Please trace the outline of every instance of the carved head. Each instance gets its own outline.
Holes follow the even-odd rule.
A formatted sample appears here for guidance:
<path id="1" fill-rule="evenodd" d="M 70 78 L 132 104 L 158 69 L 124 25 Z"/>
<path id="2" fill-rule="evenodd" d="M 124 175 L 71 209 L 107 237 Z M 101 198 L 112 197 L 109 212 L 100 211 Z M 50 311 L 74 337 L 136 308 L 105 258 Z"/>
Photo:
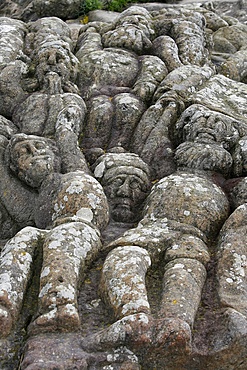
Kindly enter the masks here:
<path id="1" fill-rule="evenodd" d="M 70 49 L 69 44 L 61 40 L 49 41 L 49 39 L 41 45 L 43 46 L 37 50 L 37 65 L 36 70 L 38 79 L 42 84 L 46 75 L 46 74 L 50 72 L 54 72 L 58 74 L 63 82 L 67 81 L 74 80 L 77 74 L 78 69 L 78 61 L 76 57 L 72 53 Z"/>
<path id="2" fill-rule="evenodd" d="M 139 54 L 145 49 L 151 48 L 151 40 L 155 32 L 153 27 L 152 20 L 150 13 L 146 9 L 136 6 L 132 6 L 126 10 L 121 13 L 114 24 L 114 29 L 107 32 L 102 36 L 102 40 L 105 47 L 118 47 L 127 49 L 135 52 Z"/>
<path id="3" fill-rule="evenodd" d="M 130 25 L 132 24 L 138 26 L 146 35 L 148 37 L 154 34 L 154 31 L 152 23 L 152 18 L 149 12 L 144 8 L 137 6 L 132 6 L 127 9 L 121 13 L 120 14 L 117 20 L 117 25 Z"/>
<path id="4" fill-rule="evenodd" d="M 96 162 L 94 168 L 94 175 L 101 183 L 103 187 L 109 203 L 111 216 L 115 221 L 122 222 L 132 222 L 138 220 L 140 208 L 150 188 L 149 169 L 146 163 L 142 161 L 138 154 L 122 152 L 120 153 L 108 153 L 101 156 Z"/>
<path id="5" fill-rule="evenodd" d="M 37 189 L 48 175 L 54 172 L 59 172 L 60 168 L 60 160 L 58 154 L 58 150 L 55 144 L 52 140 L 32 135 L 16 134 L 11 139 L 8 145 L 7 149 L 9 157 L 9 165 L 11 170 L 24 182 L 28 185 Z"/>
<path id="6" fill-rule="evenodd" d="M 231 153 L 236 144 L 239 140 L 241 136 L 245 134 L 247 127 L 245 123 L 232 118 L 224 114 L 217 112 L 211 110 L 198 104 L 194 104 L 184 111 L 174 128 L 174 132 L 175 140 L 180 144 L 177 148 L 175 157 L 177 161 L 178 167 L 188 167 L 196 169 L 216 171 L 227 177 L 231 171 L 233 162 Z"/>
<path id="7" fill-rule="evenodd" d="M 213 111 L 205 107 L 198 104 L 192 105 L 184 111 L 175 126 L 176 133 L 179 141 L 187 141 L 203 143 L 219 143 L 225 150 L 230 150 L 244 133 L 246 132 L 247 128 L 246 124 L 230 117 L 222 113 Z"/>
<path id="8" fill-rule="evenodd" d="M 31 32 L 27 36 L 31 46 L 31 54 L 36 63 L 36 71 L 39 82 L 42 84 L 46 73 L 51 72 L 57 73 L 64 82 L 76 78 L 78 61 L 71 51 L 73 44 L 70 28 L 67 24 L 60 19 L 55 17 L 43 17 L 34 22 L 30 22 L 29 28 Z M 44 9 L 44 2 L 40 1 L 43 5 Z"/>

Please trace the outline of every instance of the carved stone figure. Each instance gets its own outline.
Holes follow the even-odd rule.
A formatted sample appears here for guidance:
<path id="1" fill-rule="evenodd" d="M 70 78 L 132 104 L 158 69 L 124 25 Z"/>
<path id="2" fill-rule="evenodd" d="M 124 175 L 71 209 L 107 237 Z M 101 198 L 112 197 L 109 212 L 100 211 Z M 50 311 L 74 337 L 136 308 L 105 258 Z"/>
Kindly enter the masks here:
<path id="1" fill-rule="evenodd" d="M 76 55 L 80 62 L 78 84 L 82 95 L 88 102 L 89 107 L 87 120 L 81 145 L 86 149 L 97 147 L 104 149 L 121 146 L 128 151 L 133 133 L 139 121 L 147 106 L 151 102 L 153 94 L 158 85 L 167 73 L 167 69 L 163 61 L 156 56 L 146 54 L 152 45 L 152 41 L 155 36 L 154 26 L 149 12 L 139 7 L 131 7 L 119 15 L 114 24 L 105 24 L 97 21 L 83 27 L 77 43 L 77 51 Z"/>
<path id="2" fill-rule="evenodd" d="M 63 175 L 56 172 L 58 167 L 54 151 L 48 145 L 48 139 L 22 134 L 16 134 L 10 141 L 9 147 L 10 153 L 10 165 L 21 181 L 30 187 L 38 189 L 35 210 L 35 223 L 38 228 L 27 227 L 22 230 L 6 243 L 1 253 L 1 283 L 0 287 L 1 311 L 1 320 L 2 336 L 8 335 L 20 312 L 23 296 L 30 278 L 32 265 L 37 249 L 43 248 L 43 262 L 41 272 L 38 316 L 32 325 L 34 331 L 42 332 L 52 330 L 70 331 L 78 328 L 80 320 L 77 310 L 77 291 L 81 274 L 87 265 L 97 254 L 101 246 L 99 230 L 105 226 L 108 220 L 108 207 L 104 193 L 100 185 L 94 178 L 82 171 L 71 172 Z"/>
<path id="3" fill-rule="evenodd" d="M 134 153 L 116 152 L 113 149 L 111 153 L 104 154 L 98 159 L 94 165 L 94 176 L 98 179 L 102 185 L 110 206 L 110 214 L 114 221 L 125 222 L 130 223 L 137 220 L 140 216 L 141 208 L 150 188 L 149 169 L 147 165 Z"/>
<path id="4" fill-rule="evenodd" d="M 190 14 L 190 20 L 186 21 L 188 12 L 165 10 L 155 18 L 146 10 L 136 5 L 125 10 L 111 25 L 97 22 L 87 25 L 83 28 L 77 44 L 78 50 L 76 54 L 80 62 L 78 83 L 83 97 L 89 101 L 90 107 L 81 145 L 86 149 L 94 147 L 111 148 L 118 145 L 139 155 L 150 167 L 153 179 L 160 178 L 174 171 L 173 146 L 169 138 L 167 119 L 170 123 L 178 118 L 183 101 L 170 96 L 153 106 L 153 96 L 158 86 L 168 73 L 181 66 L 189 64 L 201 66 L 208 62 L 208 53 L 204 17 L 198 13 L 194 15 Z M 181 37 L 185 30 L 188 37 Z M 157 169 L 156 161 L 162 164 Z M 152 105 L 148 110 L 144 112 L 149 105 Z"/>
<path id="5" fill-rule="evenodd" d="M 233 154 L 238 143 L 246 134 L 247 130 L 246 122 L 235 119 L 227 115 L 207 108 L 199 104 L 192 105 L 184 111 L 174 127 L 174 134 L 177 140 L 180 145 L 177 147 L 175 156 L 178 166 L 190 168 L 194 168 L 214 171 L 220 173 L 226 177 L 232 175 L 236 175 L 236 160 Z"/>
<path id="6" fill-rule="evenodd" d="M 246 194 L 247 150 L 246 25 L 238 20 L 246 18 L 246 1 L 188 3 L 184 1 L 179 4 L 141 4 L 127 8 L 122 13 L 92 20 L 96 13 L 71 21 L 67 19 L 76 12 L 77 1 L 3 0 L 0 8 L 0 41 L 0 368 L 21 368 L 25 370 L 85 368 L 104 369 L 207 369 L 246 369 L 247 324 L 246 299 Z M 233 10 L 239 13 L 239 19 L 232 18 Z"/>
<path id="7" fill-rule="evenodd" d="M 177 331 L 169 351 L 173 351 L 176 346 L 183 347 L 185 351 L 191 351 L 191 331 L 193 327 L 195 316 L 200 302 L 202 289 L 206 278 L 206 271 L 205 267 L 210 258 L 207 243 L 217 234 L 229 211 L 228 200 L 223 191 L 204 176 L 183 172 L 179 172 L 162 179 L 154 186 L 147 200 L 143 218 L 137 227 L 126 232 L 121 237 L 110 244 L 112 250 L 105 261 L 102 272 L 101 288 L 107 300 L 113 308 L 117 321 L 111 326 L 103 331 L 85 340 L 85 348 L 96 349 L 103 349 L 114 342 L 116 346 L 128 344 L 136 348 L 145 345 L 149 348 L 169 345 L 168 339 L 172 332 Z M 147 270 L 151 263 L 156 263 L 162 258 L 166 263 L 164 269 L 163 288 L 159 314 L 156 320 L 152 316 L 145 286 L 145 277 Z"/>
<path id="8" fill-rule="evenodd" d="M 72 40 L 70 36 L 70 30 L 66 23 L 59 19 L 54 17 L 48 17 L 29 24 L 29 32 L 26 38 L 25 51 L 30 57 L 35 68 L 35 77 L 39 90 L 32 93 L 14 109 L 12 120 L 22 133 L 47 137 L 55 139 L 59 148 L 60 154 L 62 161 L 62 173 L 80 169 L 84 171 L 89 171 L 86 162 L 78 144 L 78 138 L 82 130 L 83 125 L 86 112 L 86 106 L 84 101 L 78 93 L 78 89 L 74 83 L 77 75 L 77 71 L 78 61 L 72 52 Z"/>

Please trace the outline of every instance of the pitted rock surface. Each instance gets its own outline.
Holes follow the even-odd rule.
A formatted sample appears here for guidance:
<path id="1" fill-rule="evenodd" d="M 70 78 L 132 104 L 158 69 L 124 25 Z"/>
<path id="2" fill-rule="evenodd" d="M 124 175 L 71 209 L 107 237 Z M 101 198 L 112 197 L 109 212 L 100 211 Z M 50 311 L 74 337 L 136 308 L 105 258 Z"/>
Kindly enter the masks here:
<path id="1" fill-rule="evenodd" d="M 181 1 L 132 4 L 121 13 L 98 10 L 90 12 L 86 18 L 80 15 L 81 1 L 77 0 L 3 0 L 0 5 L 0 364 L 1 370 L 108 369 L 118 370 L 157 369 L 227 370 L 246 369 L 247 327 L 247 190 L 246 186 L 247 164 L 247 4 L 245 0 L 219 1 Z"/>

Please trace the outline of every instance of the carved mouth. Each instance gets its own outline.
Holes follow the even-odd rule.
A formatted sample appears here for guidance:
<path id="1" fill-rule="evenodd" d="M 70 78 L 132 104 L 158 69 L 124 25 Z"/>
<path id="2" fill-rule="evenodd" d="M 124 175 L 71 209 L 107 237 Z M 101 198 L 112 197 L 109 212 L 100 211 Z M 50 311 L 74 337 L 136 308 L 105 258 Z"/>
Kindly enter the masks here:
<path id="1" fill-rule="evenodd" d="M 205 132 L 199 132 L 197 135 L 196 141 L 205 141 L 205 140 L 207 141 L 216 142 L 216 139 L 214 134 L 213 133 Z"/>
<path id="2" fill-rule="evenodd" d="M 117 200 L 116 200 L 113 205 L 114 208 L 123 208 L 130 209 L 131 207 L 131 203 L 129 199 L 125 198 L 121 198 Z"/>
<path id="3" fill-rule="evenodd" d="M 39 156 L 34 156 L 30 161 L 30 163 L 37 163 L 46 161 L 47 162 L 51 162 L 51 157 L 48 155 L 37 155 Z"/>

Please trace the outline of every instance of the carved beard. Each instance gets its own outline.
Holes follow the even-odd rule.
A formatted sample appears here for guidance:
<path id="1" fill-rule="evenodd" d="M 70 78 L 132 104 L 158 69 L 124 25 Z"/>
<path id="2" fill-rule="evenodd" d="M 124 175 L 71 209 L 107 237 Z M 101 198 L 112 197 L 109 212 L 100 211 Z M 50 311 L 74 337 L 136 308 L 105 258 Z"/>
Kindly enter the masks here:
<path id="1" fill-rule="evenodd" d="M 226 176 L 228 175 L 231 169 L 232 163 L 232 159 L 231 154 L 227 151 L 220 145 L 216 143 L 214 144 L 207 144 L 191 142 L 186 142 L 179 145 L 176 150 L 175 158 L 177 162 L 178 167 L 185 167 L 197 169 L 199 170 L 214 171 L 221 173 Z"/>
<path id="2" fill-rule="evenodd" d="M 133 208 L 132 200 L 128 198 L 116 198 L 115 197 L 114 202 L 110 202 L 110 209 L 111 217 L 112 217 L 114 221 L 121 222 L 125 222 L 127 223 L 134 222 L 138 219 L 139 213 L 139 207 L 136 206 L 136 203 L 134 209 Z"/>

